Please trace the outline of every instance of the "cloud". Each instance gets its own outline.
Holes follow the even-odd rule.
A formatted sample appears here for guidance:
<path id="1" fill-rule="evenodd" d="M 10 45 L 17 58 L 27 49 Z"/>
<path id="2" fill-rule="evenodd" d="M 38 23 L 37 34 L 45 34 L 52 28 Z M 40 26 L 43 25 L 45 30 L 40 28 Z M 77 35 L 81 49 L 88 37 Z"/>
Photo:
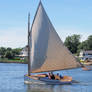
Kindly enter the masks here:
<path id="1" fill-rule="evenodd" d="M 10 28 L 2 30 L 0 28 L 0 48 L 1 46 L 6 47 L 13 47 L 11 48 L 24 47 L 26 44 L 27 46 L 27 28 L 16 28 L 18 29 L 14 28 Z M 57 28 L 56 30 L 63 42 L 64 42 L 66 37 L 69 36 L 74 35 L 72 34 L 77 34 L 81 35 L 81 41 L 82 41 L 86 40 L 88 36 L 92 34 L 92 32 L 90 31 L 81 30 L 73 28 Z"/>
<path id="2" fill-rule="evenodd" d="M 6 47 L 10 47 L 14 48 L 21 47 L 25 46 L 27 43 L 27 30 L 22 28 L 16 28 L 18 29 L 14 28 L 7 28 L 9 29 L 1 30 L 0 31 L 0 48 L 2 46 Z"/>

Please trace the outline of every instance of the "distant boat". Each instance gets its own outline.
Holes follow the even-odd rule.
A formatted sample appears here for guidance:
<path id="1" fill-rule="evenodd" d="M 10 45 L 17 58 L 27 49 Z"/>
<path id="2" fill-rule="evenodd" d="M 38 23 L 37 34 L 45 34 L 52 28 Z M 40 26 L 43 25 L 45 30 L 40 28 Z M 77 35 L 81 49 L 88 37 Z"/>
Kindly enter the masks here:
<path id="1" fill-rule="evenodd" d="M 92 70 L 91 64 L 92 66 L 92 61 L 88 61 L 90 60 L 83 58 L 80 60 L 80 64 L 82 68 L 82 70 L 87 71 L 88 71 Z"/>
<path id="2" fill-rule="evenodd" d="M 92 57 L 86 56 L 84 58 L 83 56 L 80 60 L 80 63 L 84 65 L 92 65 Z"/>
<path id="3" fill-rule="evenodd" d="M 64 45 L 54 28 L 47 15 L 45 11 L 41 2 L 40 0 L 40 2 L 37 9 L 32 25 L 31 30 L 30 29 L 30 21 L 28 21 L 28 61 L 29 59 L 28 66 L 28 74 L 24 76 L 25 82 L 26 83 L 37 83 L 54 84 L 67 84 L 72 83 L 72 77 L 68 76 L 63 76 L 63 78 L 58 80 L 49 79 L 49 77 L 45 75 L 47 74 L 42 74 L 42 72 L 50 72 L 60 70 L 69 69 L 78 67 L 78 63 L 77 63 L 75 58 L 72 54 Z M 29 19 L 27 20 L 30 20 L 30 16 L 29 14 Z"/>
<path id="4" fill-rule="evenodd" d="M 80 62 L 84 65 L 92 65 L 92 61 L 87 61 L 89 62 L 83 61 L 85 62 Z"/>

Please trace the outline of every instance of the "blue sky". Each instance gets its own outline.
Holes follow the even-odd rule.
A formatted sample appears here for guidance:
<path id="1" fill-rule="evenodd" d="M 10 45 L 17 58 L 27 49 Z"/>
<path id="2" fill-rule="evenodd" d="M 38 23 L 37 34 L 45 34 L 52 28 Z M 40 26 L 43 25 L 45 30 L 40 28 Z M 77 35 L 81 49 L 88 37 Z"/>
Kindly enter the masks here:
<path id="1" fill-rule="evenodd" d="M 43 5 L 52 23 L 60 37 L 63 40 L 63 42 L 68 35 L 76 34 L 80 34 L 81 36 L 81 41 L 86 40 L 88 36 L 92 34 L 92 0 L 42 0 Z M 34 15 L 36 11 L 39 1 L 40 0 L 0 0 L 0 48 L 1 46 L 8 47 L 16 48 L 19 47 L 24 47 L 27 43 L 27 28 L 28 16 L 28 12 L 30 12 L 30 18 L 31 23 L 32 23 Z"/>

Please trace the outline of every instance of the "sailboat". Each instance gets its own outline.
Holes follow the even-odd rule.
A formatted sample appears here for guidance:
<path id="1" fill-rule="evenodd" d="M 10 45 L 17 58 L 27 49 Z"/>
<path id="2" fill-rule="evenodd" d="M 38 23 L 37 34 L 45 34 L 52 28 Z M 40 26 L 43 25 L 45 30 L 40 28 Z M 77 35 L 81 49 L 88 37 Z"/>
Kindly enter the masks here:
<path id="1" fill-rule="evenodd" d="M 79 62 L 81 67 L 83 71 L 88 71 L 92 70 L 92 67 L 89 65 L 87 65 L 83 63 Z"/>
<path id="2" fill-rule="evenodd" d="M 51 79 L 50 80 L 48 76 L 45 75 L 47 74 L 42 74 L 42 73 L 55 71 L 67 69 L 76 68 L 78 67 L 78 62 L 77 64 L 76 59 L 72 54 L 64 45 L 57 33 L 50 20 L 46 13 L 41 1 L 40 1 L 38 6 L 32 25 L 30 30 L 30 16 L 29 14 L 28 23 L 28 61 L 28 74 L 25 75 L 24 78 L 25 83 L 37 83 L 54 84 L 67 84 L 72 83 L 72 77 L 70 76 L 63 76 L 63 78 L 59 80 Z"/>

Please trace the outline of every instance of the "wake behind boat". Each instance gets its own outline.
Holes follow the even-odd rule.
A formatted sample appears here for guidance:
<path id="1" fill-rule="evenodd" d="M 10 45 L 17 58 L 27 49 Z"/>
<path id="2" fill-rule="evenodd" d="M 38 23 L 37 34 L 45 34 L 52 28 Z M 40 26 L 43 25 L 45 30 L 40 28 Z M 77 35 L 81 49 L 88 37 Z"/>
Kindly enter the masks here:
<path id="1" fill-rule="evenodd" d="M 32 25 L 31 30 L 30 29 L 30 16 L 29 14 L 28 21 L 28 75 L 26 75 L 24 76 L 26 84 L 28 82 L 34 83 L 32 82 L 38 83 L 53 84 L 68 84 L 72 82 L 72 77 L 68 76 L 63 76 L 63 78 L 61 79 L 55 80 L 57 79 L 49 79 L 49 77 L 47 77 L 41 74 L 39 75 L 40 74 L 33 75 L 33 73 L 37 73 L 46 72 L 56 71 L 65 69 L 69 69 L 78 67 L 78 66 L 77 62 L 75 58 L 70 51 L 66 48 L 58 35 L 46 13 L 41 2 L 40 0 L 40 2 L 37 9 Z"/>

